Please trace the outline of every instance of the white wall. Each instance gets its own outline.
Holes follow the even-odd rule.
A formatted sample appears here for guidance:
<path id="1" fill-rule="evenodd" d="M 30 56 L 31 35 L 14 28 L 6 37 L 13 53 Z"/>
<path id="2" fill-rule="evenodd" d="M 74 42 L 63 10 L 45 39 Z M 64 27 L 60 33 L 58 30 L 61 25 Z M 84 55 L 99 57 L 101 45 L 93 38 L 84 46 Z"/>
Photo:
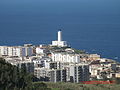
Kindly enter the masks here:
<path id="1" fill-rule="evenodd" d="M 37 47 L 36 50 L 36 54 L 43 54 L 44 53 L 44 49 L 42 49 L 39 47 Z"/>
<path id="2" fill-rule="evenodd" d="M 57 53 L 52 53 L 52 61 L 55 61 L 66 62 L 79 63 L 80 61 L 80 56 L 77 54 L 71 54 Z"/>
<path id="3" fill-rule="evenodd" d="M 0 46 L 0 54 L 3 56 L 18 56 L 18 57 L 31 56 L 33 53 L 33 49 L 30 47 L 14 46 Z"/>

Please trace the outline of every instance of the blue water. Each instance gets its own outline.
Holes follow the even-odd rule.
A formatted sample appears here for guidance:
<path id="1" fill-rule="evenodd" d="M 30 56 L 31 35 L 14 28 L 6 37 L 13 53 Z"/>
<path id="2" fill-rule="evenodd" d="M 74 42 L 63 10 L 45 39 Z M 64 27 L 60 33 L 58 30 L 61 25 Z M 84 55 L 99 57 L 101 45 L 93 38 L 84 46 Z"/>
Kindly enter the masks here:
<path id="1" fill-rule="evenodd" d="M 103 57 L 114 59 L 116 57 L 118 57 L 117 61 L 120 61 L 120 0 L 0 0 L 0 45 L 21 45 L 25 43 L 40 44 L 50 44 L 53 39 L 54 41 L 57 37 L 57 33 L 56 35 L 57 30 L 61 28 L 63 32 L 63 38 L 74 48 L 86 50 L 88 52 L 101 54 L 102 58 Z"/>

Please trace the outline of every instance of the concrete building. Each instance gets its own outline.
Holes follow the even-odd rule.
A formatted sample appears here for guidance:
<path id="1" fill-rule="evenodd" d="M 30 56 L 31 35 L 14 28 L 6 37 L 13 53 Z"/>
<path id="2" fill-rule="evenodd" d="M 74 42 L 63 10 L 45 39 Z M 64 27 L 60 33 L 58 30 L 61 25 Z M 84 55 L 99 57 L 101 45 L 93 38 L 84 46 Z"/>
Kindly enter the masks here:
<path id="1" fill-rule="evenodd" d="M 50 81 L 53 82 L 66 82 L 66 70 L 64 69 L 59 70 L 61 69 L 55 69 L 57 70 L 51 70 L 50 73 Z"/>
<path id="2" fill-rule="evenodd" d="M 38 47 L 36 49 L 36 54 L 45 54 L 47 51 L 48 50 Z"/>
<path id="3" fill-rule="evenodd" d="M 44 78 L 45 81 L 56 82 L 66 82 L 66 70 L 64 69 L 47 69 L 43 67 L 44 68 L 35 68 L 34 70 L 34 74 L 37 78 L 42 79 L 40 78 Z M 49 80 L 48 81 L 48 79 L 49 79 Z"/>
<path id="4" fill-rule="evenodd" d="M 42 58 L 37 59 L 31 61 L 35 62 L 34 63 L 34 65 L 37 69 L 39 67 L 40 68 L 45 67 L 43 68 L 50 69 L 62 69 L 63 67 L 63 63 L 59 62 L 52 62 L 51 58 L 44 57 Z"/>
<path id="5" fill-rule="evenodd" d="M 8 54 L 8 47 L 6 46 L 0 46 L 0 55 L 3 56 L 7 56 Z"/>
<path id="6" fill-rule="evenodd" d="M 89 75 L 90 77 L 89 69 L 89 65 L 85 64 L 87 65 L 83 64 L 79 65 L 81 64 L 79 64 L 74 65 L 70 66 L 70 81 L 73 82 L 79 83 L 80 82 L 85 81 L 89 81 Z"/>
<path id="7" fill-rule="evenodd" d="M 70 82 L 70 66 L 64 66 L 64 68 L 66 71 L 66 81 L 69 82 Z"/>
<path id="8" fill-rule="evenodd" d="M 92 61 L 95 60 L 100 60 L 100 55 L 96 54 L 89 54 L 88 59 Z"/>
<path id="9" fill-rule="evenodd" d="M 38 78 L 40 79 L 42 76 L 42 78 L 49 77 L 49 70 L 43 67 L 44 68 L 35 68 L 34 71 L 34 75 Z"/>
<path id="10" fill-rule="evenodd" d="M 52 60 L 52 61 L 57 62 L 63 62 L 76 63 L 80 63 L 80 55 L 78 54 L 71 54 L 63 52 L 58 53 L 60 52 L 56 53 L 58 52 L 53 53 L 51 54 Z"/>
<path id="11" fill-rule="evenodd" d="M 29 73 L 33 73 L 34 75 L 34 63 L 32 62 L 26 61 L 22 61 L 20 62 L 16 65 L 20 68 L 22 68 L 27 69 L 25 70 Z"/>
<path id="12" fill-rule="evenodd" d="M 50 67 L 49 62 L 53 61 L 51 59 L 51 58 L 46 57 L 42 57 L 42 58 L 33 59 L 32 61 L 34 62 L 34 65 L 37 69 L 37 67 L 41 68 L 39 67 L 44 67 L 49 69 Z"/>
<path id="13" fill-rule="evenodd" d="M 33 48 L 32 47 L 28 47 L 24 46 L 26 47 L 20 46 L 0 46 L 0 55 L 2 56 L 6 56 L 13 57 L 11 56 L 15 57 L 19 57 L 32 56 L 33 52 Z"/>
<path id="14" fill-rule="evenodd" d="M 31 47 L 22 47 L 25 48 L 25 56 L 32 56 L 33 54 L 33 48 Z"/>
<path id="15" fill-rule="evenodd" d="M 90 64 L 90 69 L 91 77 L 90 75 L 91 79 L 98 79 L 111 78 L 115 76 L 114 72 L 115 74 L 117 70 L 116 64 L 114 63 L 109 63 L 105 61 L 104 62 L 94 63 Z"/>
<path id="16" fill-rule="evenodd" d="M 94 64 L 89 66 L 89 70 L 91 74 L 90 76 L 92 80 L 92 78 L 93 78 L 97 78 L 95 79 L 99 78 L 100 73 L 101 69 L 100 67 L 102 66 L 99 64 Z"/>
<path id="17" fill-rule="evenodd" d="M 45 64 L 45 68 L 50 69 L 63 69 L 64 67 L 64 63 L 58 62 L 46 62 Z"/>
<path id="18" fill-rule="evenodd" d="M 16 46 L 12 47 L 8 46 L 0 46 L 0 52 L 1 56 L 20 56 L 18 57 L 23 56 L 25 56 L 25 49 L 20 46 Z"/>
<path id="19" fill-rule="evenodd" d="M 29 73 L 34 73 L 34 63 L 29 60 L 22 61 L 22 60 L 21 56 L 20 58 L 5 58 L 6 62 L 10 63 L 10 64 L 20 67 L 18 68 L 22 68 L 27 69 L 25 70 Z"/>
<path id="20" fill-rule="evenodd" d="M 20 57 L 25 56 L 25 48 L 19 47 L 8 47 L 8 56 L 15 56 L 18 57 L 16 56 Z"/>
<path id="21" fill-rule="evenodd" d="M 52 46 L 65 47 L 67 46 L 67 42 L 66 41 L 62 41 L 62 31 L 60 31 L 62 30 L 58 31 L 58 40 L 56 41 L 52 41 Z"/>

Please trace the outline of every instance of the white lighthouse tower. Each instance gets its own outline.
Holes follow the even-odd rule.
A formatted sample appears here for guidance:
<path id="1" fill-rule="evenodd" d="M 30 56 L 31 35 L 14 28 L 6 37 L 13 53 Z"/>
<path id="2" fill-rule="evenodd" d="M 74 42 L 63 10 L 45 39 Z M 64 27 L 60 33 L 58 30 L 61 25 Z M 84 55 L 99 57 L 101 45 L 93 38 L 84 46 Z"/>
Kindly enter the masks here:
<path id="1" fill-rule="evenodd" d="M 67 42 L 66 41 L 62 41 L 62 31 L 60 29 L 58 32 L 58 40 L 56 41 L 52 41 L 52 46 L 65 47 L 67 46 Z"/>
<path id="2" fill-rule="evenodd" d="M 59 42 L 62 41 L 62 31 L 60 31 L 62 30 L 58 31 L 58 40 Z"/>

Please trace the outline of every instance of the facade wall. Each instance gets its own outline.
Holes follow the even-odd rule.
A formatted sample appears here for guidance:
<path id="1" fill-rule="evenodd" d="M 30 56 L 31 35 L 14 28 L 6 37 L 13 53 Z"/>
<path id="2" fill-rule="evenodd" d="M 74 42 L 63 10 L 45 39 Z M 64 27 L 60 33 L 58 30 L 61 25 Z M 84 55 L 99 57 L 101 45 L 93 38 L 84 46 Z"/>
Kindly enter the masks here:
<path id="1" fill-rule="evenodd" d="M 52 60 L 56 62 L 60 61 L 58 62 L 64 62 L 75 63 L 79 63 L 80 61 L 80 56 L 77 54 L 70 54 L 56 53 L 52 53 Z"/>
<path id="2" fill-rule="evenodd" d="M 34 73 L 34 63 L 32 62 L 21 62 L 16 65 L 20 68 L 22 68 L 27 69 L 25 70 L 29 73 Z"/>
<path id="3" fill-rule="evenodd" d="M 25 50 L 26 56 L 32 56 L 33 52 L 33 48 L 31 47 L 25 47 Z"/>
<path id="4" fill-rule="evenodd" d="M 0 54 L 4 56 L 7 56 L 8 54 L 8 47 L 6 46 L 0 46 Z"/>
<path id="5" fill-rule="evenodd" d="M 66 70 L 64 69 L 60 70 L 51 70 L 50 73 L 50 81 L 53 82 L 66 82 Z"/>
<path id="6" fill-rule="evenodd" d="M 54 46 L 65 47 L 67 46 L 67 42 L 65 41 L 52 41 L 52 45 Z"/>
<path id="7" fill-rule="evenodd" d="M 70 66 L 70 81 L 73 82 L 77 82 L 78 83 L 84 81 L 88 81 L 89 79 L 89 66 L 87 65 L 78 65 L 76 66 Z"/>
<path id="8" fill-rule="evenodd" d="M 31 56 L 33 53 L 33 49 L 30 47 L 21 47 L 17 46 L 19 47 L 15 46 L 12 47 L 8 46 L 0 46 L 0 54 L 3 56 L 18 56 L 18 57 Z"/>

